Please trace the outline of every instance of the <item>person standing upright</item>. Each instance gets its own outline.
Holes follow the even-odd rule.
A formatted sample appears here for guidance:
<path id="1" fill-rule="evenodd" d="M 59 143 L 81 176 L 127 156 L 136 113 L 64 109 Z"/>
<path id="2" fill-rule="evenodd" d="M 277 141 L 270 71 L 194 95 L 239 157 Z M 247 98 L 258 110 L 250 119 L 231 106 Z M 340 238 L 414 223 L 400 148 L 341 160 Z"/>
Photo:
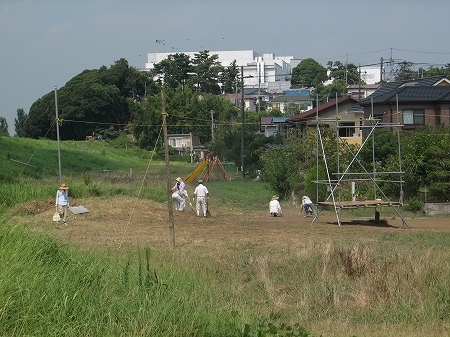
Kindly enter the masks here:
<path id="1" fill-rule="evenodd" d="M 69 202 L 68 193 L 69 187 L 65 184 L 61 184 L 56 194 L 56 200 L 55 205 L 60 216 L 63 220 L 63 224 L 67 224 L 67 210 L 69 206 Z"/>
<path id="2" fill-rule="evenodd" d="M 199 179 L 198 184 L 199 185 L 195 188 L 194 193 L 194 197 L 196 197 L 196 208 L 197 216 L 200 216 L 200 211 L 202 208 L 203 212 L 203 216 L 206 217 L 207 215 L 207 199 L 209 196 L 209 192 L 206 186 L 203 185 L 203 181 Z"/>

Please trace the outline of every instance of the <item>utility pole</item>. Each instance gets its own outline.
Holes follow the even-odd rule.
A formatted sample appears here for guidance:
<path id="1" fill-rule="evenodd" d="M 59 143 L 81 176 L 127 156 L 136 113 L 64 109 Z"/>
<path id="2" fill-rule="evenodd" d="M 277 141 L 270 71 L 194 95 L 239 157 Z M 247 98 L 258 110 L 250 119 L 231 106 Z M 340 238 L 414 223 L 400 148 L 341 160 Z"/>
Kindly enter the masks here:
<path id="1" fill-rule="evenodd" d="M 244 109 L 245 105 L 244 98 L 244 81 L 243 70 L 243 66 L 241 66 L 241 160 L 242 178 L 246 179 L 245 178 L 245 128 Z"/>
<path id="2" fill-rule="evenodd" d="M 59 180 L 60 186 L 62 183 L 62 178 L 61 159 L 60 144 L 59 125 L 58 105 L 58 99 L 57 90 L 58 92 L 57 86 L 54 87 L 55 97 L 55 104 L 56 124 L 57 138 L 58 158 L 59 176 Z"/>
<path id="3" fill-rule="evenodd" d="M 260 113 L 260 107 L 261 103 L 260 96 L 261 78 L 261 62 L 258 62 L 258 102 L 258 113 Z"/>
<path id="4" fill-rule="evenodd" d="M 216 111 L 212 110 L 211 111 L 211 142 L 214 142 L 214 112 Z"/>
<path id="5" fill-rule="evenodd" d="M 380 60 L 380 83 L 384 82 L 383 81 L 383 57 L 381 57 Z"/>
<path id="6" fill-rule="evenodd" d="M 164 146 L 166 169 L 167 187 L 168 209 L 169 220 L 170 240 L 170 244 L 175 247 L 175 238 L 174 227 L 173 212 L 171 190 L 170 172 L 169 153 L 169 148 L 167 132 L 167 115 L 165 107 L 165 95 L 163 87 L 161 90 L 162 112 L 163 126 Z"/>

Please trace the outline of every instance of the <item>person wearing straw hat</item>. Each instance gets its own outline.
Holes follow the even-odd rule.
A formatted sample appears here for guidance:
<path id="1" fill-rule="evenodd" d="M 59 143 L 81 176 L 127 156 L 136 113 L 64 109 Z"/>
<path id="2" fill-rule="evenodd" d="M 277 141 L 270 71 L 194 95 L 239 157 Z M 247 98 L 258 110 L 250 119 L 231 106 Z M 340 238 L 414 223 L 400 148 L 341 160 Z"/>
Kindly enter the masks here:
<path id="1" fill-rule="evenodd" d="M 280 198 L 276 195 L 272 196 L 271 200 L 269 203 L 269 207 L 270 215 L 274 217 L 281 216 L 282 216 L 282 213 L 281 206 L 278 200 Z"/>
<path id="2" fill-rule="evenodd" d="M 68 193 L 69 187 L 65 184 L 61 184 L 58 189 L 57 193 L 56 194 L 56 200 L 55 205 L 60 216 L 63 220 L 63 224 L 67 224 L 67 210 L 69 206 L 69 202 Z"/>
<path id="3" fill-rule="evenodd" d="M 186 186 L 184 182 L 181 178 L 182 177 L 178 177 L 176 178 L 176 182 L 175 184 L 171 190 L 172 193 L 173 191 L 172 197 L 175 202 L 175 210 L 182 212 L 185 210 L 186 204 L 186 200 L 188 197 L 188 193 L 186 189 Z"/>

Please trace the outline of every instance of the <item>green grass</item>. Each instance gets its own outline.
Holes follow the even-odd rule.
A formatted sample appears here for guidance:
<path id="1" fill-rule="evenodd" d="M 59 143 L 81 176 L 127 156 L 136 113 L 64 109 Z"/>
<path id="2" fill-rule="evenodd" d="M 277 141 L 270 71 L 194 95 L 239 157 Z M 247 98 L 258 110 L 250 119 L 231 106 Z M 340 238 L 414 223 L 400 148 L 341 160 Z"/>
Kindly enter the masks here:
<path id="1" fill-rule="evenodd" d="M 365 237 L 327 236 L 311 241 L 306 237 L 299 250 L 265 250 L 249 241 L 226 253 L 211 255 L 167 248 L 132 247 L 127 251 L 86 251 L 27 230 L 25 225 L 3 218 L 0 222 L 0 336 L 309 336 L 312 330 L 315 336 L 351 336 L 354 332 L 361 336 L 439 336 L 447 333 L 450 323 L 450 233 L 392 232 Z M 162 202 L 166 199 L 165 163 L 160 160 L 151 161 L 149 152 L 132 149 L 116 149 L 103 142 L 64 142 L 62 146 L 64 181 L 70 185 L 70 195 L 75 198 L 98 196 L 135 195 Z M 53 199 L 58 183 L 56 142 L 15 138 L 0 138 L 0 213 L 17 204 L 35 200 Z M 272 193 L 263 184 L 240 179 L 229 170 L 234 180 L 229 182 L 210 180 L 211 202 L 221 206 L 242 210 L 265 209 Z M 171 176 L 187 176 L 196 166 L 182 162 L 172 162 Z M 11 160 L 32 164 L 35 169 Z M 353 210 L 360 216 L 367 210 Z M 373 209 L 367 215 L 373 218 Z M 133 167 L 133 176 L 128 175 Z"/>

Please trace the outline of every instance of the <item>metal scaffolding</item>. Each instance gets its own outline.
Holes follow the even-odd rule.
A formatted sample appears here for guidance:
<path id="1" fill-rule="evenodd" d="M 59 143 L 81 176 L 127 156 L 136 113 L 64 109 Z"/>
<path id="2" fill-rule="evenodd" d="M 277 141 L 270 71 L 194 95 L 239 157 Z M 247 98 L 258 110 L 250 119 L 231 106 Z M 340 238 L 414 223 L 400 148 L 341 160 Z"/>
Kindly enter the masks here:
<path id="1" fill-rule="evenodd" d="M 400 130 L 403 125 L 399 122 L 401 113 L 397 112 L 397 123 L 383 123 L 381 120 L 373 118 L 366 119 L 364 124 L 358 127 L 368 132 L 360 147 L 355 152 L 350 147 L 346 141 L 341 138 L 339 131 L 340 128 L 348 128 L 348 125 L 340 125 L 339 115 L 335 118 L 319 119 L 317 112 L 316 119 L 316 129 L 317 133 L 316 150 L 317 179 L 314 181 L 317 185 L 317 199 L 318 209 L 317 216 L 314 217 L 313 222 L 317 221 L 318 216 L 325 206 L 333 206 L 339 227 L 341 224 L 341 210 L 347 208 L 354 208 L 371 207 L 375 208 L 375 220 L 379 220 L 378 206 L 391 206 L 402 220 L 403 228 L 410 228 L 406 222 L 404 216 L 404 203 L 402 162 L 401 157 Z M 376 129 L 386 127 L 397 128 L 398 132 L 398 159 L 399 171 L 393 172 L 377 172 L 375 160 L 375 150 L 374 134 Z M 321 125 L 334 128 L 336 129 L 337 141 L 337 172 L 331 174 L 325 147 Z M 356 200 L 356 182 L 368 182 L 373 184 L 373 200 Z M 389 199 L 380 186 L 381 182 L 386 183 L 399 184 L 399 201 L 396 202 Z M 367 169 L 359 159 L 358 157 L 363 148 L 368 146 L 372 143 L 372 169 Z M 352 183 L 352 201 L 341 201 L 341 185 L 344 183 Z M 341 172 L 341 164 L 340 151 L 342 145 L 345 149 L 353 157 L 348 165 Z M 319 184 L 327 184 L 328 198 L 322 202 L 318 202 L 319 190 Z M 320 180 L 318 168 L 320 155 L 321 153 L 327 176 L 327 180 Z M 395 179 L 381 179 L 380 177 L 387 174 Z M 350 172 L 356 164 L 360 171 Z M 319 143 L 321 147 L 321 151 L 319 151 Z M 332 176 L 337 177 L 332 180 Z M 369 142 L 370 138 L 373 142 Z M 401 207 L 401 211 L 397 210 Z"/>

